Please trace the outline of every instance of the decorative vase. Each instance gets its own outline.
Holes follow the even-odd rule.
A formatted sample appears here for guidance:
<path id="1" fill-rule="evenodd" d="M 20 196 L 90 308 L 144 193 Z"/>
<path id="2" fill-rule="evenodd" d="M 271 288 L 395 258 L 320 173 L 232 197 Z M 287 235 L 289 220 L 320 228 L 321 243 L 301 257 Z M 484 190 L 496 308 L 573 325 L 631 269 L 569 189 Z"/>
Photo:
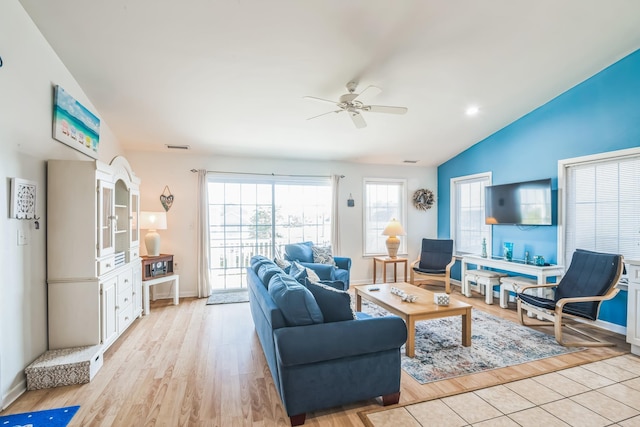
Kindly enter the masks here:
<path id="1" fill-rule="evenodd" d="M 510 261 L 512 260 L 513 254 L 513 243 L 509 242 L 505 242 L 503 248 L 503 255 L 505 260 Z"/>

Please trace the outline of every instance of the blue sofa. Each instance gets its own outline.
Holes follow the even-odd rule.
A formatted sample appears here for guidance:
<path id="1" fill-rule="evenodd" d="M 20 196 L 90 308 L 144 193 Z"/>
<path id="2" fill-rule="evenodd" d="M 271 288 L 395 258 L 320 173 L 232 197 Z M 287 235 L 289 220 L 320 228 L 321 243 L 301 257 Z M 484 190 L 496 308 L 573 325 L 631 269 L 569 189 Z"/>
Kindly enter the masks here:
<path id="1" fill-rule="evenodd" d="M 312 248 L 314 246 L 313 242 L 308 241 L 306 242 L 285 245 L 285 259 L 289 261 L 296 261 L 304 266 L 313 269 L 321 280 L 332 281 L 339 281 L 343 282 L 345 286 L 343 290 L 347 290 L 349 286 L 351 262 L 351 258 L 345 257 L 334 256 L 335 267 L 327 264 L 315 263 Z"/>
<path id="2" fill-rule="evenodd" d="M 371 317 L 366 314 L 349 312 L 349 320 L 329 321 L 330 314 L 316 309 L 321 296 L 316 297 L 309 290 L 313 285 L 302 286 L 270 260 L 257 255 L 251 259 L 251 266 L 247 270 L 250 309 L 257 333 L 276 387 L 292 426 L 304 424 L 306 413 L 382 396 L 383 405 L 398 403 L 400 393 L 401 358 L 400 349 L 408 337 L 404 321 L 397 316 Z M 296 315 L 308 316 L 308 324 L 291 320 L 292 313 Z M 341 297 L 349 298 L 348 293 L 333 291 Z"/>

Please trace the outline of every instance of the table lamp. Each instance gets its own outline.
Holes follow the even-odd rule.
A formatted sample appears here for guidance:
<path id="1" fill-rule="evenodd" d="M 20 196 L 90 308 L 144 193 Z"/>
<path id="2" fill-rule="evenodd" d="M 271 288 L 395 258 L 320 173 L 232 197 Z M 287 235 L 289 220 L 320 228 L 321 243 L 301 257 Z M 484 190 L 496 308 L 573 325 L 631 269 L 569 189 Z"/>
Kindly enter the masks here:
<path id="1" fill-rule="evenodd" d="M 400 243 L 400 239 L 396 236 L 402 236 L 406 235 L 406 234 L 401 224 L 394 217 L 386 227 L 381 234 L 388 236 L 386 243 L 388 253 L 389 257 L 393 259 L 397 258 L 397 254 Z"/>
<path id="2" fill-rule="evenodd" d="M 148 230 L 147 234 L 145 236 L 145 244 L 148 256 L 160 256 L 160 236 L 156 230 L 163 230 L 167 228 L 166 212 L 158 212 L 140 211 L 140 228 Z"/>

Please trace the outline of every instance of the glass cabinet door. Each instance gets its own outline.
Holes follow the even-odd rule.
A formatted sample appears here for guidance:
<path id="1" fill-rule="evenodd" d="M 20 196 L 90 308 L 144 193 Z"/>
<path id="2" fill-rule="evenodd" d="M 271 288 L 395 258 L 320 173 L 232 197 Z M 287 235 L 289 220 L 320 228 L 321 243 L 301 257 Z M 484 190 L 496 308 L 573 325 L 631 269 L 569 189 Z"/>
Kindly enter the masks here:
<path id="1" fill-rule="evenodd" d="M 139 191 L 137 190 L 131 189 L 130 194 L 130 224 L 131 229 L 130 236 L 130 246 L 135 247 L 139 246 L 139 222 L 138 218 L 139 214 Z"/>
<path id="2" fill-rule="evenodd" d="M 98 186 L 98 222 L 99 226 L 98 235 L 98 256 L 103 256 L 114 252 L 114 225 L 115 220 L 114 205 L 114 184 L 100 180 Z"/>

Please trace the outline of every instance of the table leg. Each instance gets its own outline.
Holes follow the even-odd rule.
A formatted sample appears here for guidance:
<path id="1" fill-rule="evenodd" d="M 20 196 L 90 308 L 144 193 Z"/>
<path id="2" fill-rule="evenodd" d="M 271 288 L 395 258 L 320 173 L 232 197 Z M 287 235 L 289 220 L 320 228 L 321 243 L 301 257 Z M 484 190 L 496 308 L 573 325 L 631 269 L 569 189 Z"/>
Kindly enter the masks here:
<path id="1" fill-rule="evenodd" d="M 377 259 L 373 258 L 373 284 L 377 283 L 376 282 L 376 275 L 377 265 L 376 260 Z"/>
<path id="2" fill-rule="evenodd" d="M 149 285 L 143 283 L 143 299 L 144 311 L 144 315 L 148 315 L 150 313 L 149 292 Z"/>
<path id="3" fill-rule="evenodd" d="M 386 283 L 387 277 L 387 270 L 386 272 L 387 263 L 385 262 L 383 262 L 383 274 L 382 283 Z"/>
<path id="4" fill-rule="evenodd" d="M 397 281 L 397 262 L 395 262 L 393 263 L 394 267 L 394 283 L 398 282 Z"/>
<path id="5" fill-rule="evenodd" d="M 360 294 L 359 295 L 356 289 L 356 301 L 355 305 L 356 311 L 361 312 L 362 298 Z"/>
<path id="6" fill-rule="evenodd" d="M 407 276 L 408 264 L 408 260 L 405 260 L 404 263 L 404 282 L 407 282 Z"/>
<path id="7" fill-rule="evenodd" d="M 179 279 L 177 276 L 174 280 L 175 291 L 174 292 L 174 297 L 173 301 L 174 305 L 178 305 L 179 303 Z"/>
<path id="8" fill-rule="evenodd" d="M 466 313 L 462 315 L 462 342 L 463 346 L 467 347 L 471 346 L 471 307 L 464 312 Z"/>
<path id="9" fill-rule="evenodd" d="M 415 357 L 415 321 L 412 316 L 408 316 L 406 320 L 407 332 L 407 338 L 405 350 L 406 357 Z"/>

